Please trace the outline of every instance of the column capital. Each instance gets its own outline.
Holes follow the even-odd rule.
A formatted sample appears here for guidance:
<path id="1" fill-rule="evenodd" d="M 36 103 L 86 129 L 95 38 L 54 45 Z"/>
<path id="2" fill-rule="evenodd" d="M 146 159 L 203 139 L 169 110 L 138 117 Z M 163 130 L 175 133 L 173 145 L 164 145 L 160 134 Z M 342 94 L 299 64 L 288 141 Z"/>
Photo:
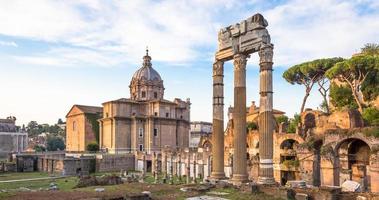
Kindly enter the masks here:
<path id="1" fill-rule="evenodd" d="M 222 61 L 216 60 L 213 65 L 213 76 L 223 76 L 224 72 L 224 62 Z"/>
<path id="2" fill-rule="evenodd" d="M 233 59 L 234 69 L 237 70 L 242 70 L 246 69 L 246 65 L 248 56 L 244 54 L 238 54 L 234 55 Z"/>
<path id="3" fill-rule="evenodd" d="M 273 57 L 273 45 L 271 44 L 266 44 L 262 45 L 259 51 L 260 63 L 272 63 Z"/>

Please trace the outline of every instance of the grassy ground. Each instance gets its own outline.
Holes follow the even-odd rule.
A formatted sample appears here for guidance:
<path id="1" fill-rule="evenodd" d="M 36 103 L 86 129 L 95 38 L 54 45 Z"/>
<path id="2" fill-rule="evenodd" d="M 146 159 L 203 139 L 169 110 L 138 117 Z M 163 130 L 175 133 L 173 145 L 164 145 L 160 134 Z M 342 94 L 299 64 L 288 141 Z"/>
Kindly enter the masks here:
<path id="1" fill-rule="evenodd" d="M 162 200 L 187 199 L 185 198 L 202 195 L 207 195 L 206 193 L 190 192 L 183 192 L 179 189 L 185 186 L 181 183 L 183 183 L 186 177 L 182 177 L 182 182 L 176 177 L 174 177 L 174 185 L 166 184 L 154 184 L 154 178 L 149 174 L 145 179 L 145 183 L 127 183 L 119 185 L 107 186 L 97 186 L 82 188 L 74 188 L 78 181 L 78 177 L 68 177 L 60 179 L 56 179 L 54 182 L 58 185 L 59 191 L 38 191 L 39 188 L 48 188 L 50 184 L 54 180 L 45 180 L 29 181 L 0 184 L 0 190 L 6 189 L 8 192 L 0 193 L 0 199 L 39 199 L 37 200 L 52 199 L 56 200 L 65 199 L 75 199 L 97 197 L 105 197 L 124 196 L 125 194 L 136 193 L 140 193 L 143 191 L 151 191 L 153 199 Z M 212 191 L 225 192 L 229 194 L 221 197 L 234 200 L 278 200 L 267 195 L 263 194 L 254 195 L 250 193 L 245 193 L 233 188 L 228 188 L 224 189 L 212 189 Z M 32 177 L 37 178 L 49 176 L 47 174 L 41 173 L 20 173 L 16 174 L 8 175 L 7 180 L 10 180 L 9 176 L 13 179 L 23 179 L 26 177 L 30 178 Z M 19 189 L 20 187 L 24 187 L 37 191 L 33 192 L 20 192 L 12 191 L 12 189 Z M 99 193 L 94 190 L 99 187 L 104 188 L 106 192 Z M 209 196 L 218 196 L 213 194 Z"/>
<path id="2" fill-rule="evenodd" d="M 49 177 L 50 176 L 46 173 L 42 172 L 29 172 L 19 173 L 13 172 L 15 173 L 0 173 L 0 181 L 15 180 L 22 179 L 39 178 L 45 177 Z"/>

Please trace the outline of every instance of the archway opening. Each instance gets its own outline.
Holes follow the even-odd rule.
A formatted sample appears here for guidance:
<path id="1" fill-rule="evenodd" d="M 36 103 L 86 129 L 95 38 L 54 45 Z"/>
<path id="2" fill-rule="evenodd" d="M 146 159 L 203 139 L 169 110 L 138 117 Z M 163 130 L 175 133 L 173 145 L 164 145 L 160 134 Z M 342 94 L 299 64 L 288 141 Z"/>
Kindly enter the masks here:
<path id="1" fill-rule="evenodd" d="M 297 157 L 295 149 L 296 149 L 298 143 L 296 140 L 292 139 L 285 139 L 280 145 L 280 149 L 281 149 L 280 153 L 281 179 L 281 184 L 284 185 L 289 181 L 292 180 L 296 180 L 296 173 L 298 169 L 299 165 L 299 161 Z"/>
<path id="2" fill-rule="evenodd" d="M 371 186 L 370 179 L 369 169 L 370 161 L 370 152 L 371 150 L 368 144 L 364 141 L 360 139 L 355 138 L 351 138 L 345 140 L 341 142 L 339 146 L 337 146 L 337 151 L 338 153 L 337 160 L 339 164 L 339 173 L 340 181 L 339 179 L 340 185 L 347 180 L 351 180 L 360 183 L 362 191 L 369 191 Z"/>

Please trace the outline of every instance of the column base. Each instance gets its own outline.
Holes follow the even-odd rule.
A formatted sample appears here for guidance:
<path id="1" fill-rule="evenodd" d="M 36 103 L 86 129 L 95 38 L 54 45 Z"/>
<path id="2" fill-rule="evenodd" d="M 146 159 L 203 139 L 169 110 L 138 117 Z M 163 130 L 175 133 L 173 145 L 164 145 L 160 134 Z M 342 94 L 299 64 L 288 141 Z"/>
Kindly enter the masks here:
<path id="1" fill-rule="evenodd" d="M 266 185 L 272 185 L 276 184 L 275 179 L 272 177 L 258 177 L 257 184 Z"/>
<path id="2" fill-rule="evenodd" d="M 211 177 L 210 175 L 209 179 L 214 180 L 221 180 L 226 178 L 225 173 L 223 172 L 211 172 Z"/>
<path id="3" fill-rule="evenodd" d="M 233 174 L 233 175 L 230 181 L 233 185 L 240 185 L 244 183 L 251 182 L 248 179 L 248 175 L 246 174 Z"/>

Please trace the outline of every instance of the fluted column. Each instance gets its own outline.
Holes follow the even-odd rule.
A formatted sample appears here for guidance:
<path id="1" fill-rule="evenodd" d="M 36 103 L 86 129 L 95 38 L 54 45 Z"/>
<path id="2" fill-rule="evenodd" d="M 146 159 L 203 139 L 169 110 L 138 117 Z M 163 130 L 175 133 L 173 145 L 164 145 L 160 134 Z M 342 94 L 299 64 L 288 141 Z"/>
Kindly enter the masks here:
<path id="1" fill-rule="evenodd" d="M 216 61 L 213 65 L 213 122 L 212 126 L 213 130 L 212 139 L 212 148 L 213 162 L 211 176 L 212 179 L 217 179 L 217 180 L 225 178 L 224 167 L 224 94 L 223 73 L 224 69 L 223 68 L 223 61 Z"/>
<path id="2" fill-rule="evenodd" d="M 273 53 L 273 45 L 265 45 L 261 47 L 259 52 L 260 62 L 260 97 L 259 120 L 259 154 L 260 158 L 258 183 L 263 184 L 274 184 L 275 182 L 273 175 L 273 119 L 273 107 L 272 74 L 272 69 L 273 61 L 272 63 Z"/>
<path id="3" fill-rule="evenodd" d="M 247 173 L 246 156 L 246 68 L 247 56 L 243 54 L 236 54 L 234 57 L 234 109 L 233 113 L 234 133 L 234 149 L 233 170 L 233 174 L 232 181 L 238 183 L 246 182 L 248 179 Z"/>

